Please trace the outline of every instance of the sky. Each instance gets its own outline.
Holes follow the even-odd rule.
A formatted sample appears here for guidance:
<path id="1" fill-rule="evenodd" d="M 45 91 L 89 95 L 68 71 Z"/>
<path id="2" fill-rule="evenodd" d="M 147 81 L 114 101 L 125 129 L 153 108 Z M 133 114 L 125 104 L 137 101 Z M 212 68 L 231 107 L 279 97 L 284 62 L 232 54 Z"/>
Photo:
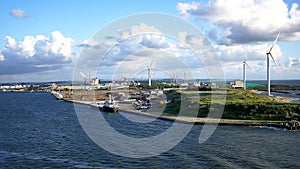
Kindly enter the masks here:
<path id="1" fill-rule="evenodd" d="M 152 62 L 153 78 L 172 77 L 182 78 L 187 75 L 199 79 L 209 78 L 212 73 L 207 64 L 211 63 L 213 56 L 202 51 L 208 46 L 212 47 L 222 66 L 214 67 L 223 71 L 225 79 L 242 79 L 242 64 L 247 54 L 247 62 L 250 67 L 247 70 L 247 79 L 258 80 L 266 80 L 266 53 L 271 47 L 279 31 L 280 33 L 278 41 L 272 50 L 272 54 L 278 65 L 277 67 L 271 59 L 271 79 L 300 79 L 299 73 L 300 67 L 300 3 L 296 0 L 266 0 L 262 1 L 252 0 L 216 0 L 182 1 L 175 0 L 159 1 L 118 1 L 114 0 L 106 1 L 91 0 L 87 1 L 71 0 L 47 0 L 41 1 L 23 0 L 0 1 L 0 19 L 1 23 L 0 40 L 0 83 L 11 82 L 27 82 L 72 80 L 74 76 L 79 77 L 78 73 L 87 75 L 92 71 L 92 75 L 102 79 L 119 78 L 123 77 L 132 78 L 147 78 L 147 69 Z M 121 24 L 127 17 L 150 12 L 165 14 L 178 19 L 164 21 L 158 16 L 135 22 Z M 203 36 L 192 35 L 193 31 L 187 31 L 191 25 L 199 30 Z M 202 53 L 200 61 L 196 58 L 195 53 Z M 115 23 L 119 23 L 119 27 L 113 27 Z M 111 29 L 109 33 L 105 32 L 109 28 Z M 101 39 L 105 33 L 105 40 Z M 180 23 L 188 25 L 184 27 Z M 174 35 L 172 31 L 178 31 Z M 203 38 L 209 40 L 204 42 Z M 99 58 L 99 54 L 104 56 Z"/>

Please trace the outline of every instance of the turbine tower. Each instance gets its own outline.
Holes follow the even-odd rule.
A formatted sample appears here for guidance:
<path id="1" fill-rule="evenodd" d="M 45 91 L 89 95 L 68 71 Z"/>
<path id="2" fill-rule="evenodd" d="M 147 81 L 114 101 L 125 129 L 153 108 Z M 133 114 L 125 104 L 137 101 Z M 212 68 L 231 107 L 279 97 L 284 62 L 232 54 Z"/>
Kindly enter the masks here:
<path id="1" fill-rule="evenodd" d="M 281 32 L 279 32 L 273 44 L 268 52 L 266 53 L 267 57 L 267 74 L 268 90 L 268 96 L 271 96 L 270 89 L 270 62 L 269 64 L 270 60 L 270 55 L 272 59 L 276 65 L 277 66 L 278 66 L 277 62 L 276 62 L 271 53 L 271 52 L 273 48 L 276 44 L 278 40 L 280 33 Z"/>
<path id="2" fill-rule="evenodd" d="M 152 66 L 154 59 L 155 58 L 153 58 L 150 64 L 147 68 L 148 72 L 148 85 L 150 88 L 151 84 L 151 82 L 152 78 L 151 80 L 152 72 Z"/>
<path id="3" fill-rule="evenodd" d="M 246 90 L 246 66 L 250 67 L 247 63 L 247 52 L 246 50 L 245 57 L 243 63 L 243 89 Z"/>

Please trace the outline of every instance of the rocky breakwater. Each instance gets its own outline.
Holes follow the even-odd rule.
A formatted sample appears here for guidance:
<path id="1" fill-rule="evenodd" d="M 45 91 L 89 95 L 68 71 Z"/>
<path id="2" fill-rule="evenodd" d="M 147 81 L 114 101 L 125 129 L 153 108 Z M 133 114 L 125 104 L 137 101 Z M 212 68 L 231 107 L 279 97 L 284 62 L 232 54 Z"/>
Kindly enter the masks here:
<path id="1" fill-rule="evenodd" d="M 297 130 L 299 131 L 300 129 L 300 122 L 298 121 L 291 121 L 283 123 L 283 127 L 287 130 L 294 130 L 292 131 Z"/>

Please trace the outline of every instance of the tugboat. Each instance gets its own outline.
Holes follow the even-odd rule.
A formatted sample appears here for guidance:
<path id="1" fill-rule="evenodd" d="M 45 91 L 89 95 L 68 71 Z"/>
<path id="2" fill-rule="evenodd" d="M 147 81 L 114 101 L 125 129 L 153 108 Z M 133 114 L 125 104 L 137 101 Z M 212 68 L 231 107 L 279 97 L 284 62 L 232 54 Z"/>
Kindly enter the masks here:
<path id="1" fill-rule="evenodd" d="M 118 104 L 113 100 L 109 100 L 105 101 L 103 106 L 99 108 L 101 111 L 106 112 L 118 112 L 119 108 Z"/>
<path id="2" fill-rule="evenodd" d="M 113 100 L 111 95 L 109 95 L 109 100 L 106 100 L 103 105 L 102 107 L 99 107 L 100 111 L 107 112 L 118 112 L 119 110 L 119 105 Z"/>

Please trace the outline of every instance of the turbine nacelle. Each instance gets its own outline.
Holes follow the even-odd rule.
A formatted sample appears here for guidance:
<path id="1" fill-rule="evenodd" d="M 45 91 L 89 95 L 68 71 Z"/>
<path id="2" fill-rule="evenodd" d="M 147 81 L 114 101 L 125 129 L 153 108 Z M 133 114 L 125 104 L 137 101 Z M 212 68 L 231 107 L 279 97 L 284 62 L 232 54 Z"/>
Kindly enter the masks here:
<path id="1" fill-rule="evenodd" d="M 273 56 L 270 52 L 266 53 L 268 58 L 270 55 L 272 59 L 276 66 L 279 67 L 278 63 L 276 61 Z"/>

